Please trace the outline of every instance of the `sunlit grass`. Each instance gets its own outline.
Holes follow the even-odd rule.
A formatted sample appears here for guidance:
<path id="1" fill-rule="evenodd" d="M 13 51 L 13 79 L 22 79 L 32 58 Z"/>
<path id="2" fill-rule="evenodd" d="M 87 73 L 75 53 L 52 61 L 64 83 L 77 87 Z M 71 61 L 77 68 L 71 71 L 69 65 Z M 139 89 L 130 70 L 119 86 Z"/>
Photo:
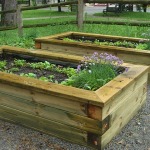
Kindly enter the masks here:
<path id="1" fill-rule="evenodd" d="M 60 12 L 56 11 L 52 11 L 51 9 L 47 10 L 49 9 L 39 9 L 37 10 L 33 10 L 23 11 L 23 18 L 32 18 L 45 17 L 60 16 L 61 16 L 75 15 L 75 13 L 73 12 L 69 12 L 69 9 L 68 12 L 63 12 L 65 11 Z"/>
<path id="2" fill-rule="evenodd" d="M 115 18 L 119 20 L 119 19 L 123 20 L 127 21 L 125 20 L 132 21 L 134 18 L 134 20 L 141 21 L 150 21 L 149 17 L 150 19 L 150 12 L 145 13 L 143 12 L 121 12 L 123 13 L 119 13 L 117 16 L 115 13 L 108 13 L 108 15 L 104 15 L 103 13 L 95 13 L 94 16 L 101 17 L 103 17 L 103 19 L 108 19 L 109 17 L 110 20 L 114 20 Z"/>

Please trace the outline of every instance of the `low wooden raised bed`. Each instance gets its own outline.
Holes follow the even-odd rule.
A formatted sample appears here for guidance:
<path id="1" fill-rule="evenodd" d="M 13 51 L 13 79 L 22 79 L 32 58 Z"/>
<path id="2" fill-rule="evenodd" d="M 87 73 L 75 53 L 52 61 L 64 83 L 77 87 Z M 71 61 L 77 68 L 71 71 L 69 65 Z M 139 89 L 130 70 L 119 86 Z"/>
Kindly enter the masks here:
<path id="1" fill-rule="evenodd" d="M 35 47 L 38 49 L 42 49 L 49 50 L 53 52 L 69 54 L 80 56 L 92 54 L 96 51 L 102 53 L 100 52 L 105 52 L 113 54 L 122 59 L 126 62 L 138 64 L 150 65 L 150 50 L 139 50 L 132 48 L 119 47 L 115 46 L 97 45 L 92 43 L 76 42 L 70 42 L 62 40 L 64 38 L 68 37 L 78 39 L 76 38 L 92 40 L 97 39 L 101 40 L 101 39 L 105 40 L 118 41 L 126 41 L 135 42 L 139 43 L 139 41 L 146 42 L 148 41 L 146 39 L 138 38 L 134 38 L 117 36 L 113 36 L 97 34 L 86 33 L 74 32 L 67 32 L 65 33 L 59 34 L 51 36 L 43 37 L 35 39 Z M 150 81 L 150 74 L 149 76 L 149 83 Z"/>
<path id="2" fill-rule="evenodd" d="M 81 89 L 38 80 L 26 77 L 22 77 L 17 75 L 0 72 L 0 119 L 2 119 L 47 133 L 72 142 L 102 150 L 109 141 L 120 131 L 137 112 L 145 102 L 147 93 L 147 79 L 149 66 L 123 64 L 129 68 L 128 72 L 121 74 L 104 86 L 95 91 L 89 91 Z M 72 63 L 77 63 L 83 58 L 79 56 L 60 54 L 40 50 L 34 51 L 18 48 L 5 46 L 0 49 L 0 54 L 17 54 L 27 56 L 32 56 L 47 59 L 52 59 L 56 61 L 63 61 Z"/>

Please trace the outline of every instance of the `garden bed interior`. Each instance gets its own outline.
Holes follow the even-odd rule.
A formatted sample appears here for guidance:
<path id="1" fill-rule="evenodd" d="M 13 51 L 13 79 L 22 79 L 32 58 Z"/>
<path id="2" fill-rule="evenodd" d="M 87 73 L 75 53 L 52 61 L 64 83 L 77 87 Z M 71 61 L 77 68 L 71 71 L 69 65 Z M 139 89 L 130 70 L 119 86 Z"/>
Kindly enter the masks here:
<path id="1" fill-rule="evenodd" d="M 121 130 L 137 112 L 145 102 L 147 94 L 147 88 L 148 66 L 128 64 L 123 64 L 129 68 L 128 72 L 124 72 L 102 87 L 95 91 L 90 91 L 48 82 L 40 81 L 40 80 L 7 73 L 0 71 L 0 118 L 4 120 L 18 124 L 50 134 L 69 141 L 97 149 L 103 149 L 112 138 L 121 131 Z M 52 53 L 47 51 L 35 50 L 34 51 L 13 47 L 5 46 L 0 49 L 0 54 L 4 55 L 9 54 L 17 55 L 30 58 L 34 57 L 43 60 L 53 60 L 53 62 L 63 62 L 66 64 L 76 64 L 83 58 L 79 56 Z"/>
<path id="2" fill-rule="evenodd" d="M 98 45 L 91 42 L 92 43 L 80 42 L 76 42 L 61 40 L 65 38 L 66 38 L 90 40 L 93 41 L 96 39 L 104 41 L 104 40 L 107 41 L 127 41 L 137 43 L 140 41 L 144 43 L 147 42 L 147 39 L 137 38 L 126 37 L 116 36 L 105 35 L 88 33 L 72 32 L 65 32 L 67 33 L 63 33 L 51 36 L 43 37 L 35 39 L 35 46 L 37 49 L 41 49 L 48 50 L 52 52 L 62 53 L 74 55 L 79 56 L 90 55 L 94 53 L 95 51 L 101 53 L 109 53 L 114 55 L 118 57 L 126 62 L 136 64 L 150 65 L 150 50 L 138 50 L 134 48 L 119 47 L 115 46 L 102 45 Z M 150 75 L 149 76 L 149 83 L 150 81 Z M 150 74 L 150 70 L 149 69 L 149 74 Z"/>

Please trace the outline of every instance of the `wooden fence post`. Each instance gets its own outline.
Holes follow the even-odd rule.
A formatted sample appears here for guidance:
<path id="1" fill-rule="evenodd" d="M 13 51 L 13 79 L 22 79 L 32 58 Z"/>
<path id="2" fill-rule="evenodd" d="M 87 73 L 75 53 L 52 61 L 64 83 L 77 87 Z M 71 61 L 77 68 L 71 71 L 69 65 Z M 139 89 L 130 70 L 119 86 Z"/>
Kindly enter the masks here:
<path id="1" fill-rule="evenodd" d="M 83 30 L 83 25 L 84 11 L 84 0 L 78 0 L 78 7 L 77 18 L 78 26 L 79 30 Z"/>
<path id="2" fill-rule="evenodd" d="M 21 5 L 18 5 L 17 8 L 17 19 L 18 33 L 19 37 L 22 37 L 23 35 L 23 23 L 22 16 Z"/>

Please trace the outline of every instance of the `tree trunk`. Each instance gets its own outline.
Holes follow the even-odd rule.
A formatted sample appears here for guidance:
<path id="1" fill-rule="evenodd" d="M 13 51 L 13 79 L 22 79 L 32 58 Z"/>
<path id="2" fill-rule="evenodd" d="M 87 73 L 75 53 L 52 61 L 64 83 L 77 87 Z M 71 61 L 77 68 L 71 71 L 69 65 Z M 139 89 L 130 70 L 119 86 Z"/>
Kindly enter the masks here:
<path id="1" fill-rule="evenodd" d="M 58 6 L 58 12 L 61 12 L 61 6 Z M 60 0 L 58 0 L 58 3 L 60 3 Z"/>
<path id="2" fill-rule="evenodd" d="M 17 24 L 17 19 L 16 12 L 14 13 L 4 13 L 1 18 L 2 25 L 7 26 L 16 26 Z M 17 9 L 17 1 L 15 0 L 2 0 L 2 11 L 12 10 Z"/>
<path id="3" fill-rule="evenodd" d="M 47 4 L 47 0 L 42 0 L 42 4 Z"/>

